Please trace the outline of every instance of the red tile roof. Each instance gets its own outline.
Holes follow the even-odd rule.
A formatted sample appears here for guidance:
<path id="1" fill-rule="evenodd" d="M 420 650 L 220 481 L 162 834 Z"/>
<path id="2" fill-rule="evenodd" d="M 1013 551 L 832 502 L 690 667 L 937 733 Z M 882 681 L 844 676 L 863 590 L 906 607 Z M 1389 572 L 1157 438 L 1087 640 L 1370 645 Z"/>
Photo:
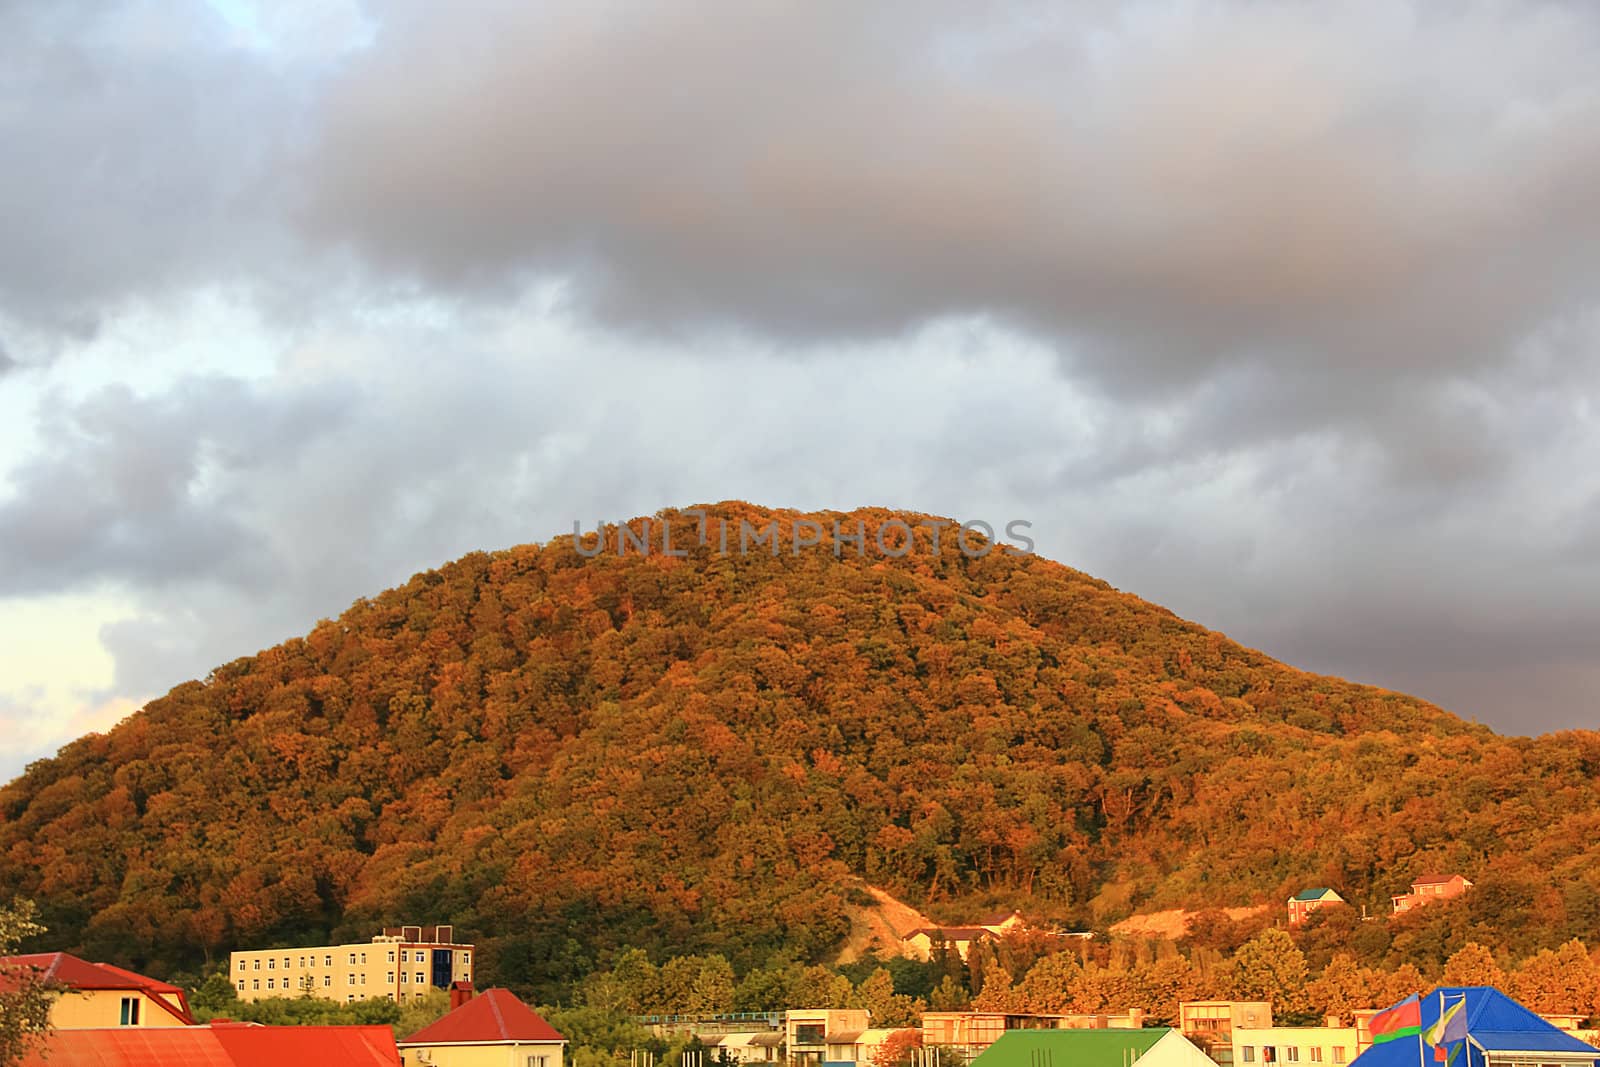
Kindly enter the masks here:
<path id="1" fill-rule="evenodd" d="M 194 1023 L 183 989 L 176 986 L 109 964 L 92 963 L 62 952 L 0 957 L 0 972 L 31 969 L 42 982 L 48 985 L 86 991 L 109 990 L 139 991 L 186 1025 Z"/>
<path id="2" fill-rule="evenodd" d="M 141 1027 L 54 1031 L 43 1046 L 35 1046 L 22 1061 L 22 1067 L 281 1067 L 286 1063 L 334 1063 L 356 1067 L 398 1067 L 400 1061 L 390 1028 L 383 1026 L 263 1026 L 246 1024 L 218 1024 L 206 1027 L 145 1028 Z"/>
<path id="3" fill-rule="evenodd" d="M 444 1044 L 521 1042 L 557 1042 L 566 1040 L 550 1024 L 506 989 L 496 988 L 484 992 L 402 1041 L 404 1045 L 437 1045 Z"/>
<path id="4" fill-rule="evenodd" d="M 1415 878 L 1412 883 L 1413 886 L 1442 884 L 1452 881 L 1458 875 L 1441 875 L 1431 874 Z"/>

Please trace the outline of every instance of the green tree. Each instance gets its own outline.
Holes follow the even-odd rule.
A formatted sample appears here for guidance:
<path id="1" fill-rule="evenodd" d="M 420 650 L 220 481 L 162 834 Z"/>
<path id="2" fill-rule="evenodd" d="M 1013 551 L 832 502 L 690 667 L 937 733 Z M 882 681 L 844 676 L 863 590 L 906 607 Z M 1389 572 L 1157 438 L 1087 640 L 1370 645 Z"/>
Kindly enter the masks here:
<path id="1" fill-rule="evenodd" d="M 1278 928 L 1269 928 L 1240 946 L 1235 956 L 1234 984 L 1237 996 L 1243 999 L 1269 1000 L 1274 1005 L 1274 1015 L 1290 1023 L 1310 1021 L 1309 1004 L 1306 995 L 1307 965 L 1304 957 L 1287 932 Z"/>
<path id="2" fill-rule="evenodd" d="M 33 970 L 17 967 L 0 970 L 0 1066 L 19 1063 L 31 1047 L 45 1038 L 49 1031 L 49 1017 L 52 997 Z M 0 906 L 0 957 L 14 954 L 25 940 L 45 932 L 45 927 L 36 921 L 37 909 L 31 901 L 16 897 L 9 906 Z"/>
<path id="3" fill-rule="evenodd" d="M 1490 950 L 1475 942 L 1468 942 L 1449 957 L 1444 966 L 1441 982 L 1447 986 L 1484 986 L 1504 988 L 1506 984 L 1506 977 Z"/>

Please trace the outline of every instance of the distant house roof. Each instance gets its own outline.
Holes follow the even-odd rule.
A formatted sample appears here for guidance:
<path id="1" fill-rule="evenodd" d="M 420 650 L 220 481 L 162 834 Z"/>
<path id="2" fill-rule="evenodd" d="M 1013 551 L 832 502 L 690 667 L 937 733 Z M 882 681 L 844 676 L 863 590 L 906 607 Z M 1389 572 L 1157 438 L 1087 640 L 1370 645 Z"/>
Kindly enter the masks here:
<path id="1" fill-rule="evenodd" d="M 941 928 L 920 928 L 906 935 L 906 940 L 919 935 L 927 935 L 931 940 L 958 941 L 969 941 L 984 937 L 993 937 L 992 932 L 982 927 L 943 927 Z"/>
<path id="2" fill-rule="evenodd" d="M 425 1045 L 504 1043 L 511 1042 L 561 1042 L 566 1039 L 545 1020 L 506 989 L 494 988 L 474 997 L 433 1023 L 399 1042 L 404 1046 Z"/>
<path id="3" fill-rule="evenodd" d="M 154 1028 L 134 1027 L 54 1031 L 42 1045 L 36 1045 L 22 1061 L 22 1067 L 278 1067 L 287 1063 L 335 1063 L 357 1067 L 398 1067 L 401 1061 L 389 1026 L 265 1026 L 235 1023 L 218 1023 L 208 1026 Z"/>
<path id="4" fill-rule="evenodd" d="M 1459 877 L 1464 881 L 1467 880 L 1462 876 L 1453 874 L 1445 875 L 1432 874 L 1418 877 L 1412 880 L 1412 886 L 1440 885 L 1449 883 Z"/>
<path id="5" fill-rule="evenodd" d="M 44 984 L 66 989 L 83 991 L 122 990 L 141 992 L 186 1025 L 192 1025 L 194 1021 L 188 1005 L 185 992 L 177 986 L 109 964 L 93 963 L 63 952 L 18 955 L 0 958 L 0 972 L 29 969 Z"/>
<path id="6" fill-rule="evenodd" d="M 1333 889 L 1325 887 L 1316 887 L 1302 890 L 1293 897 L 1291 901 L 1308 902 L 1321 900 L 1331 894 L 1336 898 L 1342 899 Z"/>
<path id="7" fill-rule="evenodd" d="M 1423 1028 L 1437 1022 L 1442 1004 L 1451 1004 L 1465 995 L 1468 1039 L 1460 1067 L 1486 1067 L 1485 1053 L 1531 1052 L 1555 1058 L 1547 1061 L 1571 1064 L 1600 1063 L 1600 1050 L 1567 1034 L 1497 990 L 1489 987 L 1442 987 L 1421 998 Z M 1351 1063 L 1351 1067 L 1409 1067 L 1416 1062 L 1417 1046 L 1411 1041 L 1394 1041 L 1372 1046 Z"/>

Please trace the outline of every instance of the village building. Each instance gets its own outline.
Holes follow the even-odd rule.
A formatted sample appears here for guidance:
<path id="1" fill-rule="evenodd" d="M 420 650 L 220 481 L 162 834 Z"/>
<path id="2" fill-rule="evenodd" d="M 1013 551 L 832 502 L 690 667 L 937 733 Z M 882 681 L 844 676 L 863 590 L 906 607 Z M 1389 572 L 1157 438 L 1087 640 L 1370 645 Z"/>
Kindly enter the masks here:
<path id="1" fill-rule="evenodd" d="M 183 989 L 109 964 L 89 962 L 63 952 L 0 957 L 0 971 L 30 970 L 41 983 L 55 990 L 50 1013 L 50 1026 L 58 1031 L 119 1027 L 161 1028 L 191 1026 L 194 1021 Z"/>
<path id="2" fill-rule="evenodd" d="M 1439 1047 L 1446 1051 L 1441 1062 L 1430 1048 L 1423 1058 L 1429 1063 L 1445 1062 L 1452 1067 L 1600 1067 L 1600 1050 L 1568 1034 L 1499 991 L 1488 987 L 1447 987 L 1434 990 L 1420 999 L 1420 1022 L 1424 1030 L 1436 1024 L 1446 1006 L 1464 1000 L 1464 1036 Z M 1422 1039 L 1404 1038 L 1371 1045 L 1353 1063 L 1352 1067 L 1409 1067 L 1419 1061 Z"/>
<path id="3" fill-rule="evenodd" d="M 398 1042 L 403 1067 L 563 1067 L 566 1038 L 539 1015 L 506 989 L 494 988 L 474 997 L 469 987 L 452 989 L 452 1010 L 432 1024 Z"/>
<path id="4" fill-rule="evenodd" d="M 1146 1017 L 1143 1009 L 1131 1009 L 1119 1014 L 1044 1014 L 967 1011 L 925 1012 L 922 1017 L 922 1042 L 924 1047 L 936 1047 L 955 1050 L 970 1059 L 989 1049 L 1008 1031 L 1048 1029 L 1141 1029 Z"/>
<path id="5" fill-rule="evenodd" d="M 1289 925 L 1293 926 L 1301 924 L 1314 912 L 1324 907 L 1345 904 L 1344 900 L 1335 890 L 1325 887 L 1316 887 L 1302 890 L 1287 901 L 1287 920 Z"/>
<path id="6" fill-rule="evenodd" d="M 1333 1017 L 1323 1027 L 1240 1027 L 1233 1030 L 1231 1064 L 1235 1067 L 1268 1065 L 1319 1065 L 1323 1067 L 1341 1067 L 1352 1062 L 1359 1054 L 1357 1028 L 1339 1026 L 1340 1019 Z"/>
<path id="7" fill-rule="evenodd" d="M 1131 1067 L 1136 1062 L 1142 1067 L 1214 1067 L 1211 1061 L 1176 1029 L 1160 1027 L 1139 1029 L 1058 1029 L 1040 1030 L 1022 1029 L 1008 1031 L 972 1062 L 972 1067 Z"/>
<path id="8" fill-rule="evenodd" d="M 839 1062 L 853 1062 L 854 1051 L 862 1036 L 870 1027 L 869 1012 L 861 1009 L 816 1009 L 812 1010 L 792 1010 L 787 1013 L 785 1023 L 785 1041 L 789 1063 L 797 1065 L 816 1065 Z"/>
<path id="9" fill-rule="evenodd" d="M 957 953 L 963 962 L 967 959 L 973 944 L 983 940 L 998 941 L 1007 934 L 1027 925 L 1020 913 L 1013 910 L 994 913 L 973 924 L 942 927 L 925 927 L 908 932 L 901 940 L 901 951 L 904 956 L 925 961 L 931 958 L 936 947 L 943 943 Z"/>
<path id="10" fill-rule="evenodd" d="M 1221 1067 L 1230 1067 L 1234 1062 L 1233 1033 L 1240 1028 L 1269 1028 L 1273 1026 L 1271 1003 L 1263 1001 L 1186 1001 L 1179 1004 L 1179 1031 Z"/>
<path id="11" fill-rule="evenodd" d="M 1399 914 L 1431 902 L 1459 897 L 1472 887 L 1473 883 L 1458 874 L 1445 875 L 1428 875 L 1413 881 L 1410 893 L 1392 897 L 1393 913 Z"/>
<path id="12" fill-rule="evenodd" d="M 457 982 L 472 983 L 474 945 L 454 943 L 451 925 L 391 927 L 363 943 L 292 948 L 236 951 L 230 954 L 229 972 L 238 999 L 247 1003 L 270 997 L 291 997 L 306 994 L 343 1002 L 386 998 L 399 1002 L 420 1000 L 433 990 L 447 990 Z"/>

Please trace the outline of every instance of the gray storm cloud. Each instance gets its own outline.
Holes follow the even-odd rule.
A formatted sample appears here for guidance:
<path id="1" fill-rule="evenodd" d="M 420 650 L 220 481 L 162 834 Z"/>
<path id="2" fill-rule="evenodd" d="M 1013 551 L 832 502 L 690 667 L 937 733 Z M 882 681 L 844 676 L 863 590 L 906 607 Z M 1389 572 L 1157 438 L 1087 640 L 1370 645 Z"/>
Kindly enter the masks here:
<path id="1" fill-rule="evenodd" d="M 1281 400 L 1300 376 L 1359 373 L 1405 388 L 1505 364 L 1541 330 L 1588 307 L 1600 262 L 1600 75 L 1592 62 L 1600 21 L 1579 7 L 1482 4 L 1461 10 L 1369 4 L 1324 9 L 1214 4 L 1146 6 L 1049 22 L 1032 7 L 891 5 L 867 16 L 849 5 L 732 4 L 712 19 L 677 5 L 600 5 L 575 11 L 490 3 L 425 7 L 395 26 L 331 88 L 301 221 L 312 234 L 347 241 L 378 267 L 459 291 L 489 290 L 541 271 L 571 278 L 575 300 L 605 323 L 646 331 L 730 324 L 791 340 L 890 334 L 940 316 L 987 313 L 1052 339 L 1074 370 L 1117 395 L 1173 394 L 1232 366 L 1258 367 Z"/>
<path id="2" fill-rule="evenodd" d="M 34 420 L 0 479 L 0 598 L 24 611 L 32 597 L 114 588 L 135 613 L 102 629 L 121 695 L 147 694 L 290 635 L 419 569 L 472 550 L 539 539 L 584 523 L 732 496 L 806 508 L 876 505 L 1036 522 L 1041 550 L 1299 665 L 1409 689 L 1510 730 L 1591 723 L 1600 596 L 1600 424 L 1593 409 L 1600 335 L 1600 12 L 1582 4 L 964 4 L 660 4 L 391 3 L 321 21 L 322 3 L 262 5 L 257 16 L 289 26 L 271 47 L 243 47 L 204 3 L 0 3 L 0 101 L 0 145 L 19 146 L 0 168 L 0 397 Z M 278 363 L 108 387 L 72 359 L 142 306 L 182 324 L 184 302 L 220 289 Z"/>

